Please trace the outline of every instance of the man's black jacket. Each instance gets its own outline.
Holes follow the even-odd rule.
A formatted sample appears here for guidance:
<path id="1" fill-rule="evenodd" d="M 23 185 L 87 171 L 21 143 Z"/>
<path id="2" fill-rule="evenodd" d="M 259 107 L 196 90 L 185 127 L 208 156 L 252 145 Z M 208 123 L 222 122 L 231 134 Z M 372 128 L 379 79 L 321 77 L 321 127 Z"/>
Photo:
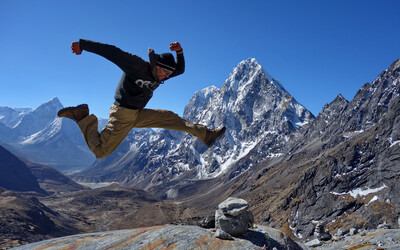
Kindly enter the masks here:
<path id="1" fill-rule="evenodd" d="M 155 72 L 154 65 L 151 66 L 150 63 L 137 56 L 124 51 L 115 46 L 91 41 L 89 40 L 80 39 L 80 49 L 100 55 L 117 65 L 124 72 L 117 86 L 114 97 L 116 105 L 131 109 L 140 109 L 144 108 L 153 95 L 153 91 L 164 81 L 158 81 Z M 169 78 L 179 75 L 183 73 L 185 69 L 185 63 L 183 53 L 177 55 L 177 60 L 176 69 Z"/>

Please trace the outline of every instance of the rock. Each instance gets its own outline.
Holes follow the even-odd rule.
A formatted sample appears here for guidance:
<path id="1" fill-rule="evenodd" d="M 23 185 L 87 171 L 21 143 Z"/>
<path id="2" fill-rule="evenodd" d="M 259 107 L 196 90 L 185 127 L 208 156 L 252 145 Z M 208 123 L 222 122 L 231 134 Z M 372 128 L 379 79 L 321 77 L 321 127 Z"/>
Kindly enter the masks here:
<path id="1" fill-rule="evenodd" d="M 251 211 L 248 209 L 249 205 L 245 200 L 231 197 L 222 202 L 218 207 L 218 210 L 216 210 L 215 217 L 215 225 L 216 229 L 220 229 L 233 236 L 239 236 L 244 234 L 247 232 L 248 228 L 252 226 L 254 222 L 254 217 Z"/>
<path id="2" fill-rule="evenodd" d="M 245 200 L 237 198 L 231 197 L 230 197 L 226 199 L 226 200 L 219 204 L 218 209 L 222 211 L 224 214 L 228 214 L 232 216 L 237 216 L 248 209 L 249 205 Z"/>
<path id="3" fill-rule="evenodd" d="M 323 223 L 319 223 L 316 227 L 315 229 L 314 236 L 319 240 L 326 241 L 331 239 L 332 237 L 330 233 L 326 230 L 324 229 L 324 225 Z"/>
<path id="4" fill-rule="evenodd" d="M 323 233 L 322 233 L 318 239 L 323 241 L 327 241 L 331 239 L 332 237 L 330 233 L 329 232 L 325 232 Z"/>
<path id="5" fill-rule="evenodd" d="M 314 232 L 314 236 L 318 238 L 320 234 L 324 232 L 324 224 L 322 223 L 318 223 L 315 227 Z"/>
<path id="6" fill-rule="evenodd" d="M 208 216 L 202 220 L 198 223 L 199 226 L 205 228 L 215 228 L 215 216 Z"/>
<path id="7" fill-rule="evenodd" d="M 304 245 L 302 244 L 297 243 L 287 235 L 281 231 L 274 228 L 267 227 L 259 225 L 257 225 L 258 230 L 255 233 L 253 230 L 249 230 L 246 235 L 248 240 L 252 234 L 261 234 L 266 242 L 269 248 L 268 249 L 275 247 L 278 249 L 299 250 L 305 249 Z M 249 239 L 250 241 L 255 242 L 257 241 L 250 239 Z M 258 244 L 259 246 L 263 246 L 264 242 L 263 244 Z"/>
<path id="8" fill-rule="evenodd" d="M 357 234 L 358 233 L 358 229 L 354 228 L 351 228 L 349 233 L 350 233 L 351 236 Z"/>
<path id="9" fill-rule="evenodd" d="M 390 229 L 390 225 L 385 222 L 383 223 L 378 225 L 377 228 L 380 229 Z"/>
<path id="10" fill-rule="evenodd" d="M 227 215 L 224 215 L 222 211 L 221 210 L 217 210 L 215 215 L 216 219 L 216 230 L 220 229 L 234 236 L 238 236 L 242 235 L 247 232 L 248 226 L 247 228 L 247 224 L 241 222 L 238 218 Z"/>
<path id="11" fill-rule="evenodd" d="M 347 234 L 348 232 L 348 230 L 339 229 L 335 235 L 339 236 L 343 236 Z"/>
<path id="12" fill-rule="evenodd" d="M 215 237 L 218 238 L 225 240 L 234 240 L 234 239 L 231 235 L 220 229 L 217 229 L 215 233 Z"/>
<path id="13" fill-rule="evenodd" d="M 323 244 L 320 240 L 316 239 L 313 240 L 306 243 L 304 244 L 308 247 L 315 247 L 322 246 Z"/>
<path id="14" fill-rule="evenodd" d="M 399 215 L 398 221 L 398 225 L 400 228 L 400 217 Z"/>

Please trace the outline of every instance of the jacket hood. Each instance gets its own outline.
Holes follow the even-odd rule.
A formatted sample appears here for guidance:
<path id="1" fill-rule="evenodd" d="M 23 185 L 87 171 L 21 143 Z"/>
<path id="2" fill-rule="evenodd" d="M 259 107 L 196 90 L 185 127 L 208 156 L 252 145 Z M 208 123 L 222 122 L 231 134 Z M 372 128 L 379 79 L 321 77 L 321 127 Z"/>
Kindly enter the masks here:
<path id="1" fill-rule="evenodd" d="M 151 68 L 152 73 L 155 79 L 157 79 L 157 73 L 156 68 L 157 62 L 156 55 L 153 49 L 151 48 L 148 49 L 149 60 Z"/>

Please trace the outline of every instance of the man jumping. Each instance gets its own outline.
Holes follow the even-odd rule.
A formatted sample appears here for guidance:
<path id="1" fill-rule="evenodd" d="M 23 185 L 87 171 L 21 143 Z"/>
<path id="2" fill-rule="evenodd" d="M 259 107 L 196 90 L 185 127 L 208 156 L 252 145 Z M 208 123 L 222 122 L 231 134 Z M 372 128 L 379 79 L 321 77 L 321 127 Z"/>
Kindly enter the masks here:
<path id="1" fill-rule="evenodd" d="M 149 63 L 138 56 L 126 52 L 112 45 L 81 39 L 77 42 L 73 42 L 71 46 L 72 52 L 77 55 L 81 54 L 83 50 L 97 54 L 109 60 L 118 66 L 123 72 L 122 76 L 117 86 L 114 97 L 115 101 L 110 110 L 108 123 L 104 128 L 100 134 L 98 131 L 98 119 L 94 114 L 89 115 L 89 109 L 87 104 L 82 104 L 75 107 L 69 107 L 61 109 L 58 113 L 58 117 L 67 117 L 77 122 L 88 146 L 97 158 L 103 158 L 108 156 L 116 149 L 132 128 L 161 128 L 182 131 L 192 134 L 201 140 L 207 147 L 211 147 L 224 133 L 227 128 L 223 127 L 212 130 L 203 125 L 189 122 L 170 111 L 164 110 L 145 109 L 146 105 L 153 95 L 153 91 L 166 80 L 181 74 L 185 71 L 185 63 L 182 49 L 180 44 L 176 42 L 170 44 L 170 50 L 176 52 L 177 56 L 177 62 L 171 53 L 156 54 L 153 49 L 149 49 Z"/>

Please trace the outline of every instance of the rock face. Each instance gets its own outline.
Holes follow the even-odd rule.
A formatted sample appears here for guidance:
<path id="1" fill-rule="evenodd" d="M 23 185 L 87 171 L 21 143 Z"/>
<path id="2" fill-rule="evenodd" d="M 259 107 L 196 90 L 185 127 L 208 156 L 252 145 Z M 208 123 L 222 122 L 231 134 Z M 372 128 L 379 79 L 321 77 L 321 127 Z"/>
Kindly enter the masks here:
<path id="1" fill-rule="evenodd" d="M 295 131 L 289 138 L 285 147 L 286 154 L 277 162 L 267 160 L 259 166 L 259 175 L 248 192 L 242 194 L 253 205 L 252 210 L 256 218 L 273 227 L 285 227 L 299 238 L 309 238 L 313 236 L 314 222 L 326 222 L 326 228 L 334 234 L 340 228 L 347 231 L 354 227 L 358 229 L 373 229 L 386 221 L 395 229 L 400 211 L 399 186 L 400 180 L 399 169 L 400 161 L 400 60 L 396 60 L 388 69 L 384 71 L 370 84 L 365 84 L 350 102 L 339 96 L 331 103 L 327 104 L 315 120 Z M 249 153 L 248 157 L 256 157 L 257 151 Z M 252 181 L 247 179 L 247 183 Z"/>
<path id="2" fill-rule="evenodd" d="M 215 214 L 215 219 L 216 229 L 219 229 L 233 236 L 239 236 L 244 234 L 247 232 L 248 228 L 252 226 L 254 222 L 254 218 L 252 213 L 249 209 L 249 204 L 245 200 L 231 197 L 222 202 L 218 207 Z"/>

